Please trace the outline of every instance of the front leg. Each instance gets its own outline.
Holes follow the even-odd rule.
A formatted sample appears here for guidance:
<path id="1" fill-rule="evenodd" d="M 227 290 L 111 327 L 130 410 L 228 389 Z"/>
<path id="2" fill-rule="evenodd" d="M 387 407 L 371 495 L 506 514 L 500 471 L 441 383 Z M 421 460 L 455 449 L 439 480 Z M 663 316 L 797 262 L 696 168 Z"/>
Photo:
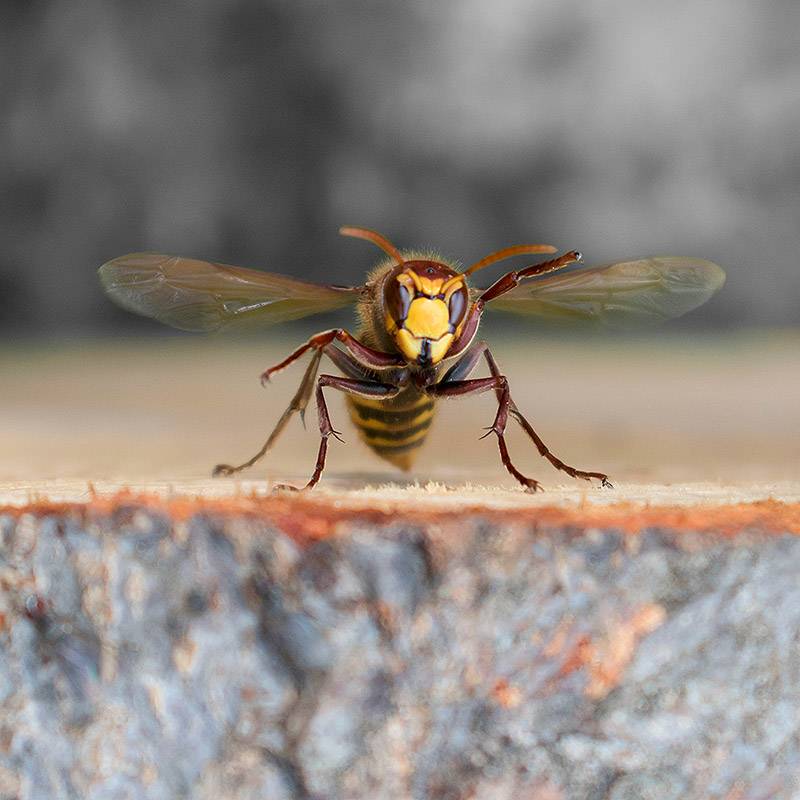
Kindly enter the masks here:
<path id="1" fill-rule="evenodd" d="M 276 365 L 267 369 L 260 378 L 263 384 L 267 383 L 273 375 L 287 367 L 310 349 L 323 350 L 335 341 L 341 342 L 356 361 L 369 369 L 383 370 L 405 366 L 406 361 L 402 356 L 396 353 L 387 353 L 376 350 L 362 343 L 344 329 L 332 329 L 314 335 L 303 345 L 298 348 L 285 359 Z"/>
<path id="2" fill-rule="evenodd" d="M 572 263 L 582 261 L 582 255 L 577 251 L 570 251 L 560 257 L 516 271 L 508 272 L 480 294 L 472 304 L 458 334 L 452 343 L 448 353 L 448 358 L 457 357 L 467 352 L 477 332 L 483 312 L 487 303 L 514 288 L 523 280 L 560 270 Z"/>
<path id="3" fill-rule="evenodd" d="M 252 466 L 260 460 L 271 448 L 283 431 L 294 414 L 298 412 L 304 425 L 305 410 L 310 399 L 323 351 L 317 350 L 310 361 L 299 387 L 271 433 L 259 451 L 246 461 L 238 465 L 218 464 L 214 469 L 212 475 L 216 477 L 221 476 L 231 476 Z"/>
<path id="4" fill-rule="evenodd" d="M 516 271 L 510 272 L 500 278 L 480 295 L 476 303 L 482 306 L 494 299 L 516 287 L 523 280 L 557 271 L 573 263 L 582 261 L 582 253 L 573 250 L 557 258 Z"/>

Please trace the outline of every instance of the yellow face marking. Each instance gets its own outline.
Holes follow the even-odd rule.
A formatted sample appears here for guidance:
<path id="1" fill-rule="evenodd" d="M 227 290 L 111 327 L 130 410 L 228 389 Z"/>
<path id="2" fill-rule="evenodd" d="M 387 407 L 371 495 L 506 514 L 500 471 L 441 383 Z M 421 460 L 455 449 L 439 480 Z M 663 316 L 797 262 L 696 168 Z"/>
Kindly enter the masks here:
<path id="1" fill-rule="evenodd" d="M 432 363 L 436 364 L 444 358 L 449 349 L 454 337 L 453 334 L 447 333 L 439 339 L 431 342 L 430 350 Z"/>
<path id="2" fill-rule="evenodd" d="M 421 286 L 421 292 L 429 296 L 433 297 L 441 293 L 441 288 L 443 281 L 441 278 L 431 278 L 424 276 L 418 276 Z"/>
<path id="3" fill-rule="evenodd" d="M 401 352 L 408 362 L 412 362 L 417 360 L 421 353 L 422 341 L 413 337 L 405 328 L 396 331 L 395 340 Z"/>
<path id="4" fill-rule="evenodd" d="M 413 298 L 404 312 L 406 316 L 402 321 L 394 319 L 388 309 L 385 318 L 387 332 L 394 338 L 396 345 L 408 362 L 418 361 L 424 352 L 430 363 L 435 365 L 444 359 L 455 337 L 451 330 L 449 301 L 454 293 L 462 290 L 464 283 L 463 275 L 437 275 L 433 277 L 416 272 L 412 267 L 396 275 L 396 280 Z M 458 324 L 460 328 L 463 323 L 463 318 Z"/>
<path id="5" fill-rule="evenodd" d="M 426 297 L 417 297 L 411 303 L 404 326 L 414 337 L 423 338 L 438 339 L 449 331 L 449 310 L 447 305 L 443 300 Z"/>
<path id="6" fill-rule="evenodd" d="M 444 282 L 439 291 L 439 293 L 444 294 L 446 300 L 458 289 L 464 284 L 464 275 L 458 274 Z"/>
<path id="7" fill-rule="evenodd" d="M 397 281 L 407 289 L 412 296 L 417 291 L 422 291 L 422 285 L 420 277 L 412 270 L 407 270 L 397 275 Z"/>

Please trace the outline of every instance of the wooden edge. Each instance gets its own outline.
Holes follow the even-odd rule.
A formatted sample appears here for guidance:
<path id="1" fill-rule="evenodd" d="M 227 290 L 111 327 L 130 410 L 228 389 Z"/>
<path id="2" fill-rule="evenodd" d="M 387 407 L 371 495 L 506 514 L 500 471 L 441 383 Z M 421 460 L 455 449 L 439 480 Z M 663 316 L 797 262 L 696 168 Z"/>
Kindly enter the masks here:
<path id="1" fill-rule="evenodd" d="M 17 519 L 25 515 L 40 517 L 60 516 L 89 521 L 131 514 L 139 510 L 161 514 L 179 523 L 199 515 L 246 518 L 270 523 L 300 543 L 307 543 L 335 535 L 339 527 L 349 523 L 384 527 L 391 524 L 417 525 L 423 527 L 481 518 L 496 524 L 511 523 L 547 528 L 588 529 L 616 529 L 627 534 L 636 534 L 649 529 L 664 529 L 681 532 L 696 532 L 732 536 L 743 532 L 777 534 L 800 534 L 800 503 L 767 499 L 754 502 L 690 506 L 650 505 L 628 502 L 601 505 L 583 504 L 572 509 L 554 505 L 501 509 L 469 502 L 458 508 L 422 508 L 396 501 L 385 501 L 377 504 L 360 501 L 336 502 L 330 497 L 312 497 L 304 494 L 244 495 L 221 498 L 206 498 L 188 495 L 163 496 L 153 493 L 124 490 L 108 495 L 95 495 L 85 502 L 59 502 L 38 500 L 22 505 L 0 506 L 0 513 Z"/>

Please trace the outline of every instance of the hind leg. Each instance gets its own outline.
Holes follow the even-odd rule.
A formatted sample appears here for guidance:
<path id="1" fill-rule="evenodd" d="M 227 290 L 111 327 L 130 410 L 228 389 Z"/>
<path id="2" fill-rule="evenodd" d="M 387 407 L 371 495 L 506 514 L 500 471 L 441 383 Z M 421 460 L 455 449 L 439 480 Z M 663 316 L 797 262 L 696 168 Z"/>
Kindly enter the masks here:
<path id="1" fill-rule="evenodd" d="M 295 412 L 299 412 L 303 419 L 312 391 L 316 376 L 323 353 L 321 349 L 315 351 L 298 388 L 289 405 L 278 421 L 275 427 L 262 447 L 254 456 L 241 464 L 234 466 L 226 464 L 218 464 L 212 472 L 212 476 L 230 476 L 252 466 L 268 452 L 283 431 Z"/>
<path id="2" fill-rule="evenodd" d="M 366 379 L 370 373 L 365 366 L 348 353 L 340 350 L 333 343 L 314 348 L 312 357 L 296 393 L 261 449 L 251 458 L 239 465 L 218 464 L 213 471 L 213 476 L 229 476 L 253 466 L 272 448 L 294 414 L 298 412 L 305 425 L 305 412 L 314 388 L 316 378 L 322 356 L 327 355 L 335 365 L 347 376 L 356 379 Z"/>

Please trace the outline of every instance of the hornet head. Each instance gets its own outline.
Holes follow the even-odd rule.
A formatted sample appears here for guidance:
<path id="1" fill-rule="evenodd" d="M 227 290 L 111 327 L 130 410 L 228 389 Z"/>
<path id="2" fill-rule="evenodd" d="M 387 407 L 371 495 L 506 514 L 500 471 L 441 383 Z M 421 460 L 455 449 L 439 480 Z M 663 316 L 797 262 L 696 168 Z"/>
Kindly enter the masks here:
<path id="1" fill-rule="evenodd" d="M 463 275 L 444 263 L 425 260 L 414 260 L 401 263 L 386 276 L 384 287 L 385 324 L 397 347 L 409 363 L 421 367 L 435 366 L 445 357 L 465 316 L 469 303 L 469 295 Z"/>

